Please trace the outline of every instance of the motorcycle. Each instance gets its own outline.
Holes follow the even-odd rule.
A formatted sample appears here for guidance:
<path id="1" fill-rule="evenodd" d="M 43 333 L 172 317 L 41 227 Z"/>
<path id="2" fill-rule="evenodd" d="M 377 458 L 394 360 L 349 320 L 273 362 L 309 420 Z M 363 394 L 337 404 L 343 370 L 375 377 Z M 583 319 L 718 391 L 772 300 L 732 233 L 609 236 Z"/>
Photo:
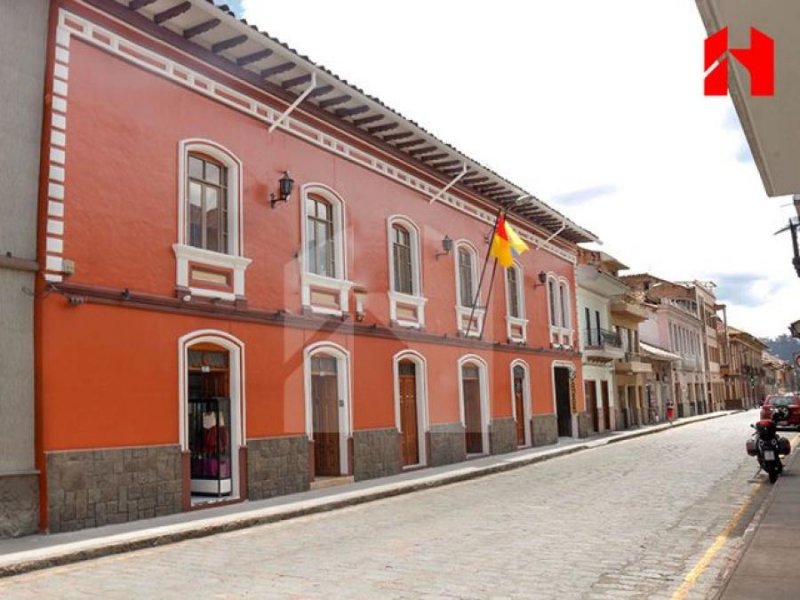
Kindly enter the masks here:
<path id="1" fill-rule="evenodd" d="M 757 457 L 759 465 L 759 470 L 764 470 L 768 475 L 770 483 L 775 483 L 783 470 L 783 466 L 780 457 L 789 455 L 791 451 L 791 446 L 788 439 L 777 434 L 776 421 L 780 420 L 781 416 L 777 411 L 772 414 L 772 419 L 760 420 L 750 426 L 755 430 L 751 438 L 746 443 L 746 450 L 748 455 Z"/>

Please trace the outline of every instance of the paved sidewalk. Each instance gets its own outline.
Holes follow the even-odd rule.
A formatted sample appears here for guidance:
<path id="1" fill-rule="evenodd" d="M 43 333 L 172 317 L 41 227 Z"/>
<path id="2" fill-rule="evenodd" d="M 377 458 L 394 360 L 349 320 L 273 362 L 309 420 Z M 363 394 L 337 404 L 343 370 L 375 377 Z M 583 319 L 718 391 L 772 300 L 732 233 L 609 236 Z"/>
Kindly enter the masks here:
<path id="1" fill-rule="evenodd" d="M 785 463 L 785 468 L 753 522 L 746 533 L 750 538 L 735 568 L 719 596 L 719 600 L 750 600 L 758 598 L 768 598 L 772 600 L 795 600 L 800 597 L 800 466 L 796 445 Z"/>
<path id="2" fill-rule="evenodd" d="M 191 539 L 326 511 L 475 478 L 512 469 L 557 457 L 705 420 L 730 415 L 731 410 L 681 419 L 672 424 L 651 425 L 628 431 L 601 434 L 584 440 L 562 439 L 555 445 L 527 449 L 508 454 L 484 457 L 446 466 L 409 471 L 398 475 L 253 502 L 245 502 L 128 523 L 53 535 L 38 535 L 0 541 L 0 578 L 39 569 Z"/>

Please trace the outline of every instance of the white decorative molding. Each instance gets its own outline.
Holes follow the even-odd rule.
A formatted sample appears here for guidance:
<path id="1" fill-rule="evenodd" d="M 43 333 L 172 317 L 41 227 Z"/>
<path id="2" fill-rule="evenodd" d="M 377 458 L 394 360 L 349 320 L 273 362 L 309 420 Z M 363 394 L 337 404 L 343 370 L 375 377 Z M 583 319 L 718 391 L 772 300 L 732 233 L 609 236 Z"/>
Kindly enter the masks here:
<path id="1" fill-rule="evenodd" d="M 269 125 L 276 123 L 283 112 L 256 100 L 181 64 L 167 58 L 68 11 L 60 8 L 57 38 L 66 40 L 68 48 L 69 37 L 73 35 L 147 71 L 157 74 L 177 84 L 246 114 Z M 289 115 L 277 126 L 285 132 L 302 139 L 326 151 L 340 156 L 420 193 L 420 200 L 426 200 L 442 191 L 439 183 L 430 183 L 385 161 L 368 154 L 362 150 Z M 460 197 L 447 193 L 438 197 L 438 201 L 485 224 L 492 225 L 496 219 L 496 212 L 484 209 Z M 577 263 L 577 256 L 549 242 L 543 237 L 527 231 L 525 221 L 516 229 L 522 238 L 573 264 Z M 298 108 L 293 114 L 302 113 L 302 108 Z M 66 97 L 66 82 L 61 82 L 63 86 Z M 263 90 L 254 87 L 263 95 Z"/>
<path id="2" fill-rule="evenodd" d="M 67 98 L 69 71 L 69 53 L 70 33 L 61 21 L 57 28 L 52 75 L 52 91 L 50 105 L 50 136 L 48 153 L 49 161 L 47 165 L 48 180 L 47 191 L 47 230 L 45 268 L 44 279 L 50 282 L 60 282 L 64 279 L 63 268 L 65 200 L 66 193 L 64 184 L 66 177 L 65 165 L 66 159 Z"/>
<path id="3" fill-rule="evenodd" d="M 176 258 L 176 282 L 178 286 L 188 288 L 192 294 L 203 297 L 218 298 L 232 301 L 245 296 L 245 270 L 253 260 L 248 258 L 215 252 L 181 244 L 174 244 L 173 248 Z M 194 263 L 229 270 L 233 273 L 233 292 L 228 292 L 206 288 L 198 288 L 190 285 L 190 263 Z"/>

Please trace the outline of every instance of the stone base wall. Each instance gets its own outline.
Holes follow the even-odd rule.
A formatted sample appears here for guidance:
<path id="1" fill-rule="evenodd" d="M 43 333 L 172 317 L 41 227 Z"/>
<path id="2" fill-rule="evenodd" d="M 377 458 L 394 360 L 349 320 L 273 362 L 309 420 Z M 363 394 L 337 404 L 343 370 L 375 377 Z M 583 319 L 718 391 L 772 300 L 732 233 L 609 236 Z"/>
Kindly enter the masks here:
<path id="1" fill-rule="evenodd" d="M 402 451 L 400 433 L 394 428 L 362 431 L 355 431 L 353 435 L 353 474 L 356 481 L 386 476 L 402 472 Z"/>
<path id="2" fill-rule="evenodd" d="M 310 476 L 309 467 L 309 441 L 306 435 L 269 438 L 247 440 L 247 459 L 248 499 L 255 500 L 305 491 L 309 489 Z"/>
<path id="3" fill-rule="evenodd" d="M 533 422 L 533 445 L 538 446 L 554 444 L 558 441 L 558 427 L 556 415 L 534 415 L 532 420 Z"/>
<path id="4" fill-rule="evenodd" d="M 11 537 L 33 534 L 38 530 L 39 510 L 39 476 L 37 472 L 20 474 L 0 474 L 0 538 Z"/>
<path id="5" fill-rule="evenodd" d="M 436 466 L 450 464 L 466 460 L 466 445 L 465 430 L 461 423 L 444 424 L 432 425 L 430 429 L 430 466 Z"/>
<path id="6" fill-rule="evenodd" d="M 578 433 L 578 438 L 587 438 L 593 430 L 592 416 L 588 413 L 578 413 L 577 417 Z"/>
<path id="7" fill-rule="evenodd" d="M 182 511 L 182 484 L 181 453 L 178 445 L 95 450 L 51 452 L 46 454 L 47 470 L 48 528 L 50 532 L 69 531 L 171 514 Z"/>
<path id="8" fill-rule="evenodd" d="M 512 416 L 505 418 L 498 418 L 491 421 L 489 433 L 490 433 L 490 450 L 491 454 L 500 454 L 512 452 L 517 450 L 517 443 L 516 422 Z"/>

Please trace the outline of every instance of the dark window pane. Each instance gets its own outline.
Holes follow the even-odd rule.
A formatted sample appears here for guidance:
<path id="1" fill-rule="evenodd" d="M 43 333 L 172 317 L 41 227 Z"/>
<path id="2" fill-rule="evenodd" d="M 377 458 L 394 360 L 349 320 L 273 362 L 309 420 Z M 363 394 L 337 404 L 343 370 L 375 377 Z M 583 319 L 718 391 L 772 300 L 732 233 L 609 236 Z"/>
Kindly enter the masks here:
<path id="1" fill-rule="evenodd" d="M 459 250 L 459 266 L 460 288 L 460 300 L 461 306 L 471 307 L 473 303 L 474 299 L 473 277 L 472 270 L 472 254 L 467 250 L 463 248 Z"/>
<path id="2" fill-rule="evenodd" d="M 507 269 L 509 304 L 509 313 L 512 318 L 521 318 L 519 302 L 519 286 L 517 277 L 518 273 L 516 268 L 512 267 L 512 268 Z"/>

